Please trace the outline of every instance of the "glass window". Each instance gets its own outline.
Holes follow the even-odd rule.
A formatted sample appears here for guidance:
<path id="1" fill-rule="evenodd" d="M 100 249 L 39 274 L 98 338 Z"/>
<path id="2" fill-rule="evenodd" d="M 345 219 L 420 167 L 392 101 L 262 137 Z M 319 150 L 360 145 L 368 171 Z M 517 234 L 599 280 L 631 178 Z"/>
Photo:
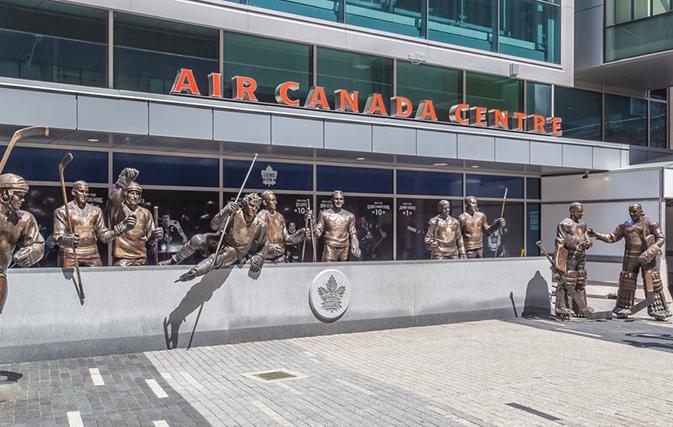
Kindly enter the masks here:
<path id="1" fill-rule="evenodd" d="M 503 198 L 507 188 L 507 199 L 514 198 L 524 199 L 524 177 L 486 175 L 480 175 L 466 174 L 466 196 L 482 197 Z"/>
<path id="2" fill-rule="evenodd" d="M 498 35 L 497 26 L 497 13 L 498 7 L 497 0 L 450 1 L 440 0 L 428 0 L 429 6 L 428 38 L 432 40 L 489 51 L 497 51 L 497 40 L 494 44 L 494 37 L 496 40 Z"/>
<path id="3" fill-rule="evenodd" d="M 353 25 L 415 37 L 420 37 L 425 38 L 425 31 L 423 27 L 424 20 L 422 10 L 424 2 L 416 0 L 346 0 L 346 15 L 345 22 L 350 25 Z"/>
<path id="4" fill-rule="evenodd" d="M 410 100 L 414 109 L 412 116 L 414 116 L 420 101 L 432 99 L 437 117 L 440 121 L 449 121 L 449 111 L 452 106 L 462 102 L 462 71 L 422 64 L 416 65 L 403 61 L 397 61 L 397 94 Z"/>
<path id="5" fill-rule="evenodd" d="M 504 217 L 506 221 L 506 226 L 502 229 L 494 233 L 490 236 L 484 238 L 484 254 L 486 258 L 491 258 L 495 257 L 495 251 L 497 246 L 497 257 L 520 257 L 524 246 L 524 203 L 520 202 L 508 202 L 505 206 Z M 479 202 L 479 211 L 483 212 L 487 217 L 489 223 L 493 223 L 493 220 L 499 217 L 502 209 L 502 202 Z"/>
<path id="6" fill-rule="evenodd" d="M 205 158 L 149 155 L 121 153 L 114 153 L 113 160 L 113 180 L 116 180 L 120 172 L 127 167 L 136 168 L 140 173 L 138 180 L 139 185 L 160 185 L 206 187 L 219 187 L 219 165 L 217 159 Z"/>
<path id="7" fill-rule="evenodd" d="M 426 195 L 463 197 L 463 175 L 459 173 L 425 172 L 419 171 L 397 170 L 397 193 L 400 194 Z"/>
<path id="8" fill-rule="evenodd" d="M 560 64 L 560 5 L 532 0 L 501 0 L 501 29 L 499 39 L 500 53 L 552 63 Z"/>
<path id="9" fill-rule="evenodd" d="M 358 91 L 358 99 L 359 111 L 363 111 L 369 94 L 376 93 L 382 95 L 386 110 L 390 114 L 390 99 L 392 95 L 392 59 L 318 47 L 318 78 L 317 85 L 325 88 L 325 92 L 332 109 L 334 106 L 335 90 L 343 89 L 349 92 Z"/>
<path id="10" fill-rule="evenodd" d="M 513 112 L 522 112 L 524 108 L 523 97 L 524 81 L 498 76 L 467 72 L 466 77 L 466 103 L 472 106 L 476 106 Z"/>
<path id="11" fill-rule="evenodd" d="M 526 256 L 537 256 L 541 255 L 540 250 L 536 243 L 540 240 L 540 203 L 527 203 L 527 235 Z"/>
<path id="12" fill-rule="evenodd" d="M 248 0 L 249 5 L 310 17 L 336 22 L 343 22 L 343 0 L 322 0 L 318 1 L 310 0 Z M 240 0 L 242 4 L 245 0 Z"/>
<path id="13" fill-rule="evenodd" d="M 169 93 L 176 75 L 181 68 L 192 69 L 200 94 L 208 94 L 208 74 L 219 72 L 218 56 L 219 34 L 217 29 L 201 27 L 120 13 L 114 13 L 114 88 L 165 94 Z"/>
<path id="14" fill-rule="evenodd" d="M 555 117 L 562 117 L 562 129 L 564 137 L 594 140 L 602 140 L 601 120 L 602 114 L 601 97 L 601 93 L 577 89 L 555 86 L 554 107 Z"/>
<path id="15" fill-rule="evenodd" d="M 28 181 L 60 181 L 58 166 L 68 152 L 72 153 L 73 159 L 64 172 L 64 179 L 68 182 L 83 180 L 89 183 L 108 183 L 108 177 L 108 154 L 104 152 L 74 151 L 70 150 L 48 149 L 40 148 L 39 156 L 35 154 L 36 149 L 31 147 L 15 147 L 11 153 L 11 159 L 6 166 L 3 173 L 13 173 L 21 176 Z"/>
<path id="16" fill-rule="evenodd" d="M 647 146 L 647 101 L 645 100 L 626 97 L 608 94 L 605 94 L 605 141 L 616 142 L 627 144 Z"/>
<path id="17" fill-rule="evenodd" d="M 317 167 L 317 191 L 330 191 L 340 190 L 344 192 L 377 193 L 384 193 L 391 194 L 393 189 L 393 171 L 388 169 L 360 168 L 319 165 Z"/>
<path id="18" fill-rule="evenodd" d="M 673 49 L 673 37 L 670 36 L 673 25 L 673 13 L 667 13 L 636 21 L 628 22 L 614 26 L 605 28 L 605 62 Z"/>
<path id="19" fill-rule="evenodd" d="M 537 178 L 526 178 L 527 192 L 527 196 L 526 194 L 527 199 L 541 199 L 541 179 Z"/>
<path id="20" fill-rule="evenodd" d="M 241 76 L 253 78 L 257 83 L 256 97 L 261 101 L 275 103 L 275 89 L 278 85 L 287 81 L 293 81 L 299 83 L 299 89 L 289 93 L 293 99 L 299 99 L 302 106 L 311 85 L 312 46 L 228 32 L 224 33 L 224 71 L 223 80 L 225 97 L 232 97 L 232 76 Z"/>
<path id="21" fill-rule="evenodd" d="M 441 199 L 430 200 L 426 199 L 397 198 L 397 260 L 430 259 L 430 252 L 424 247 L 424 238 L 427 231 L 427 225 L 430 219 L 438 215 L 437 205 Z M 462 211 L 462 200 L 449 200 L 451 204 L 451 216 L 457 218 Z"/>
<path id="22" fill-rule="evenodd" d="M 658 148 L 667 148 L 667 104 L 665 103 L 650 101 L 650 146 Z"/>
<path id="23" fill-rule="evenodd" d="M 107 11 L 50 1 L 22 2 L 18 4 L 0 4 L 0 75 L 8 77 L 100 87 L 106 87 L 107 59 Z"/>
<path id="24" fill-rule="evenodd" d="M 527 100 L 527 109 L 526 114 L 530 115 L 531 114 L 541 115 L 545 117 L 551 117 L 551 106 L 552 102 L 551 87 L 550 85 L 542 84 L 531 82 L 527 82 L 526 96 Z"/>
<path id="25" fill-rule="evenodd" d="M 649 91 L 650 98 L 654 99 L 663 100 L 667 100 L 667 90 L 668 89 L 665 88 L 661 89 L 653 90 Z"/>
<path id="26" fill-rule="evenodd" d="M 246 187 L 253 189 L 288 190 L 313 191 L 313 166 L 309 164 L 300 164 L 282 163 L 263 161 L 256 162 L 250 174 Z M 230 160 L 224 160 L 223 165 L 223 184 L 225 188 L 240 188 L 250 167 L 250 161 Z"/>

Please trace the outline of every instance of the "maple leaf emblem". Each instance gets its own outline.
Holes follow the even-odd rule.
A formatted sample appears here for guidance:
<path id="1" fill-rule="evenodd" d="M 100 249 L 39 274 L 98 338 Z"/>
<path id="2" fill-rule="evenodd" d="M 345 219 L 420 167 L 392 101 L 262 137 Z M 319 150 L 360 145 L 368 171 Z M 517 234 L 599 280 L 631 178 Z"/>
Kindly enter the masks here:
<path id="1" fill-rule="evenodd" d="M 325 287 L 318 287 L 318 293 L 322 299 L 322 309 L 332 312 L 340 310 L 342 308 L 341 301 L 346 290 L 345 286 L 339 286 L 333 275 L 330 275 Z"/>

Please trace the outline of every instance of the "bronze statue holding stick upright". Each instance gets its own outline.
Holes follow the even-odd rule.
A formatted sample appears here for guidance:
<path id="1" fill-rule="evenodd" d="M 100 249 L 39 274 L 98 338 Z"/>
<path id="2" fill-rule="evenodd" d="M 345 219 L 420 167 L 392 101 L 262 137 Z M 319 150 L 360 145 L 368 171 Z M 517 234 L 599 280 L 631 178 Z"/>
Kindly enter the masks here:
<path id="1" fill-rule="evenodd" d="M 461 226 L 461 232 L 463 237 L 467 258 L 484 258 L 483 243 L 483 236 L 489 236 L 506 225 L 503 217 L 494 220 L 496 221 L 489 227 L 487 218 L 485 214 L 478 211 L 478 205 L 475 196 L 470 196 L 465 199 L 466 211 L 459 215 L 458 220 Z"/>
<path id="2" fill-rule="evenodd" d="M 360 257 L 361 253 L 358 240 L 356 226 L 356 220 L 353 214 L 343 208 L 345 200 L 343 194 L 340 190 L 335 190 L 332 195 L 332 208 L 321 211 L 315 223 L 314 235 L 318 238 L 324 235 L 324 246 L 322 258 L 323 262 L 347 261 L 350 256 L 356 259 Z M 308 217 L 312 215 L 310 208 L 307 213 Z"/>
<path id="3" fill-rule="evenodd" d="M 461 226 L 458 220 L 450 216 L 450 202 L 447 200 L 442 200 L 438 203 L 437 208 L 440 214 L 432 218 L 428 223 L 428 229 L 424 240 L 426 249 L 431 251 L 431 259 L 466 259 L 466 254 L 461 231 Z"/>
<path id="4" fill-rule="evenodd" d="M 267 190 L 260 194 L 265 208 L 257 214 L 267 224 L 269 241 L 268 246 L 268 251 L 266 256 L 265 263 L 285 263 L 285 244 L 297 244 L 305 240 L 307 229 L 301 229 L 290 235 L 286 226 L 284 217 L 281 213 L 277 211 L 277 199 L 272 190 Z"/>

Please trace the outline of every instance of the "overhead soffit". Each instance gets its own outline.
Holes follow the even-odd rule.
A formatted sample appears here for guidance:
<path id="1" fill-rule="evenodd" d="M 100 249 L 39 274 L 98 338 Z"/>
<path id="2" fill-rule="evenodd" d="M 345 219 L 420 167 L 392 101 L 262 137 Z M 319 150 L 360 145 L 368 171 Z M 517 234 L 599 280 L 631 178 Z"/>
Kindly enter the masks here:
<path id="1" fill-rule="evenodd" d="M 611 62 L 593 68 L 575 71 L 575 79 L 642 90 L 648 90 L 659 89 L 673 86 L 673 50 Z"/>

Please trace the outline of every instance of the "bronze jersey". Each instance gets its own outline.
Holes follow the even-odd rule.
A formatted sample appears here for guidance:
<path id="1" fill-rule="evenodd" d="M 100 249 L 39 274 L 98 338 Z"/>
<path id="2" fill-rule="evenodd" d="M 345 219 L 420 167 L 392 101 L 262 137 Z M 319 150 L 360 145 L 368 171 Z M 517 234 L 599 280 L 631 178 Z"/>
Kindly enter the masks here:
<path id="1" fill-rule="evenodd" d="M 613 233 L 605 235 L 596 235 L 602 240 L 613 243 L 625 238 L 625 255 L 638 255 L 645 251 L 648 246 L 643 240 L 642 222 L 634 222 L 631 218 L 618 226 Z M 646 231 L 648 236 L 652 235 L 654 238 L 654 244 L 661 248 L 665 242 L 665 238 L 657 222 L 645 217 Z"/>
<path id="2" fill-rule="evenodd" d="M 467 250 L 475 250 L 483 247 L 483 236 L 490 236 L 493 232 L 492 228 L 488 226 L 486 215 L 481 212 L 477 211 L 470 215 L 467 211 L 458 216 L 458 220 L 461 226 L 461 231 L 466 251 Z"/>
<path id="3" fill-rule="evenodd" d="M 148 209 L 138 206 L 134 212 L 124 203 L 123 208 L 127 218 L 130 214 L 134 214 L 137 220 L 135 227 L 133 229 L 126 231 L 114 240 L 113 256 L 116 258 L 129 259 L 139 259 L 147 257 L 146 244 L 152 238 L 152 230 L 154 226 L 152 213 Z"/>
<path id="4" fill-rule="evenodd" d="M 92 259 L 99 258 L 99 254 L 97 246 L 97 239 L 103 243 L 107 243 L 116 237 L 115 233 L 107 228 L 104 223 L 102 209 L 87 203 L 82 210 L 75 201 L 68 202 L 68 209 L 73 229 L 73 234 L 78 233 L 80 237 L 80 243 L 76 250 L 78 259 Z M 53 238 L 56 243 L 60 244 L 62 236 L 68 232 L 69 228 L 64 205 L 54 211 L 54 225 Z M 61 246 L 59 250 L 69 258 L 73 258 L 73 249 Z"/>
<path id="5" fill-rule="evenodd" d="M 284 217 L 280 212 L 276 211 L 273 214 L 265 209 L 260 211 L 257 215 L 266 223 L 268 232 L 268 238 L 269 244 L 278 245 L 281 249 L 281 255 L 285 252 L 284 244 L 296 244 L 301 241 L 301 237 L 296 233 L 291 235 L 289 234 L 286 226 Z"/>
<path id="6" fill-rule="evenodd" d="M 439 254 L 447 256 L 454 256 L 465 253 L 465 249 L 461 232 L 461 225 L 459 221 L 449 215 L 445 220 L 439 215 L 432 218 L 428 223 L 428 230 L 424 240 L 426 245 L 426 249 L 432 250 L 432 254 Z M 434 241 L 438 243 L 437 249 L 431 249 L 429 245 Z"/>
<path id="7" fill-rule="evenodd" d="M 336 248 L 344 248 L 349 247 L 351 239 L 357 239 L 356 222 L 354 214 L 343 209 L 338 212 L 334 212 L 331 208 L 320 212 L 316 222 L 316 238 L 324 234 L 324 244 Z"/>
<path id="8" fill-rule="evenodd" d="M 266 223 L 256 214 L 250 223 L 246 223 L 242 208 L 238 209 L 234 214 L 227 227 L 227 234 L 224 239 L 225 246 L 233 248 L 237 253 L 239 259 L 247 254 L 255 241 L 258 245 L 258 251 L 268 244 L 268 235 Z M 231 214 L 222 210 L 211 221 L 211 227 L 215 230 L 221 230 L 227 221 L 227 219 Z"/>
<path id="9" fill-rule="evenodd" d="M 587 226 L 585 222 L 580 219 L 576 221 L 569 217 L 567 217 L 558 224 L 555 244 L 555 248 L 563 247 L 569 251 L 569 253 L 575 253 L 575 257 L 582 256 L 586 250 L 592 246 L 592 242 L 587 235 Z"/>
<path id="10" fill-rule="evenodd" d="M 20 248 L 32 247 L 39 260 L 44 253 L 44 237 L 40 234 L 38 225 L 33 215 L 25 211 L 19 210 L 7 215 L 0 213 L 0 273 L 4 275 L 12 261 L 13 253 L 17 246 Z"/>

